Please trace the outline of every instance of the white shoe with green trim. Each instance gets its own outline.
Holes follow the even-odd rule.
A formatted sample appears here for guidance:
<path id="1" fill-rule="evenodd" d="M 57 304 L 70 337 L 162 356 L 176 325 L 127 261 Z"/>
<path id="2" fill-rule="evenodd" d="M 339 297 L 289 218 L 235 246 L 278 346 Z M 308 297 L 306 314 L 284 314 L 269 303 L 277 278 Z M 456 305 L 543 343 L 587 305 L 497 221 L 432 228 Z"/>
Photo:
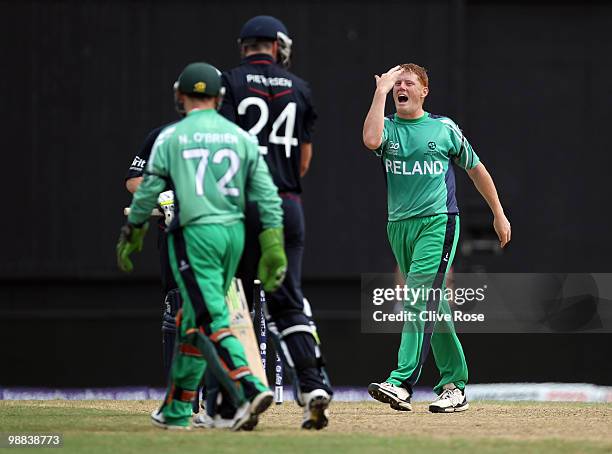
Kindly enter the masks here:
<path id="1" fill-rule="evenodd" d="M 438 397 L 436 401 L 432 402 L 429 406 L 429 411 L 433 413 L 446 413 L 461 412 L 470 408 L 464 391 L 456 388 L 454 384 L 445 385 L 445 386 L 442 392 Z"/>

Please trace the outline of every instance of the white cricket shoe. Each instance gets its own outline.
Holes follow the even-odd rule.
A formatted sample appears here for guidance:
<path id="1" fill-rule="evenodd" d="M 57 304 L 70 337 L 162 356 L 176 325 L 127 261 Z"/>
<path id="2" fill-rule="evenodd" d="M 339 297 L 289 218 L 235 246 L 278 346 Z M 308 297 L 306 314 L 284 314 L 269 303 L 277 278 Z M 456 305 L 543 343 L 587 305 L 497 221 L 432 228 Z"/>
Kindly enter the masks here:
<path id="1" fill-rule="evenodd" d="M 331 397 L 324 389 L 316 389 L 307 393 L 301 393 L 299 401 L 304 403 L 304 410 L 302 423 L 301 427 L 304 429 L 311 430 L 311 429 L 320 430 L 324 428 L 328 425 L 329 412 L 328 407 L 331 401 Z"/>
<path id="2" fill-rule="evenodd" d="M 235 414 L 231 430 L 236 431 L 243 429 L 246 430 L 252 430 L 257 423 L 259 415 L 268 409 L 274 400 L 274 392 L 267 390 L 258 394 L 249 402 L 244 403 L 241 407 L 238 408 Z"/>
<path id="3" fill-rule="evenodd" d="M 206 412 L 201 412 L 193 418 L 193 427 L 197 428 L 208 429 L 216 428 L 219 429 L 228 429 L 232 428 L 235 419 L 227 419 L 221 418 L 218 414 L 213 418 L 209 416 Z"/>
<path id="4" fill-rule="evenodd" d="M 449 385 L 444 385 L 444 388 L 442 392 L 438 397 L 436 401 L 432 402 L 429 406 L 429 411 L 435 413 L 444 413 L 459 412 L 467 410 L 469 407 L 464 391 L 457 389 L 453 383 Z"/>
<path id="5" fill-rule="evenodd" d="M 215 420 L 211 417 L 205 412 L 200 412 L 194 416 L 192 423 L 193 427 L 206 429 L 215 428 Z"/>
<path id="6" fill-rule="evenodd" d="M 161 409 L 156 409 L 151 414 L 151 421 L 154 426 L 164 429 L 171 430 L 191 430 L 191 426 L 187 426 L 173 425 L 167 423 Z"/>
<path id="7" fill-rule="evenodd" d="M 405 388 L 396 386 L 387 382 L 383 382 L 381 383 L 371 383 L 368 387 L 368 392 L 372 398 L 381 402 L 390 404 L 391 408 L 398 411 L 412 411 L 410 400 L 411 395 Z"/>

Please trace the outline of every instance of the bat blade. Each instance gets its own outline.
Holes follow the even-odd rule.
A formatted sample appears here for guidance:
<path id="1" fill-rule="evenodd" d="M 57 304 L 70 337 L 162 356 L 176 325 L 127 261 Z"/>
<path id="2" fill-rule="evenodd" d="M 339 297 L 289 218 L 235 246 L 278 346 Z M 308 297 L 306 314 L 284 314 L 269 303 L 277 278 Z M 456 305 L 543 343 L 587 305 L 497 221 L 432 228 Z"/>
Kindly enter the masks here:
<path id="1" fill-rule="evenodd" d="M 226 296 L 226 303 L 230 317 L 230 328 L 235 337 L 240 341 L 243 346 L 248 363 L 252 373 L 267 387 L 269 386 L 265 371 L 261 359 L 259 346 L 257 341 L 243 288 L 240 279 L 234 278 Z"/>

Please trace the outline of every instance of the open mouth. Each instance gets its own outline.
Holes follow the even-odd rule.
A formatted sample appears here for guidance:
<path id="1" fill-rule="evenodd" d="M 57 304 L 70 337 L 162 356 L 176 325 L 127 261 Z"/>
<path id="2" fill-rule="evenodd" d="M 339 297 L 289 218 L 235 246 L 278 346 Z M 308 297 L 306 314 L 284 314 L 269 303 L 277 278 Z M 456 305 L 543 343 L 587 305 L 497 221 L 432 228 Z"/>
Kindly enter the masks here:
<path id="1" fill-rule="evenodd" d="M 402 103 L 408 102 L 408 96 L 407 96 L 404 94 L 399 94 L 398 96 L 398 100 L 401 104 Z"/>

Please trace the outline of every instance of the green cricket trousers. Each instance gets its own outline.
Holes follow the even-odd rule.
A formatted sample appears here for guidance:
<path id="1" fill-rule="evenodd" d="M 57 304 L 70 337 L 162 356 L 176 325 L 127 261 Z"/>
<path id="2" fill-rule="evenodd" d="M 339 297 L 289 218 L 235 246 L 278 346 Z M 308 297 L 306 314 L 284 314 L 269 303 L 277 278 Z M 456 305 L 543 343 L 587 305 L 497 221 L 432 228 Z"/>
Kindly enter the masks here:
<path id="1" fill-rule="evenodd" d="M 431 347 L 441 378 L 434 390 L 438 395 L 445 384 L 454 383 L 459 389 L 463 389 L 468 379 L 468 370 L 462 347 L 455 332 L 453 322 L 437 321 L 429 321 L 427 316 L 419 317 L 424 310 L 436 313 L 451 313 L 448 301 L 444 298 L 445 278 L 454 258 L 459 232 L 459 215 L 440 214 L 432 216 L 407 219 L 388 223 L 387 230 L 389 240 L 397 262 L 409 288 L 423 288 L 422 296 L 404 302 L 404 310 L 417 314 L 414 321 L 406 321 L 402 333 L 398 357 L 398 365 L 386 381 L 394 385 L 405 387 L 412 395 L 412 390 L 419 377 L 424 363 Z M 429 288 L 442 290 L 437 292 L 426 292 Z"/>
<path id="2" fill-rule="evenodd" d="M 181 293 L 183 304 L 177 320 L 177 335 L 176 347 L 170 374 L 170 381 L 163 407 L 163 415 L 170 425 L 189 425 L 192 412 L 192 402 L 207 366 L 234 399 L 234 405 L 238 406 L 255 395 L 267 389 L 250 371 L 243 347 L 230 330 L 230 320 L 225 298 L 240 259 L 244 245 L 244 227 L 242 221 L 230 225 L 212 224 L 188 225 L 168 235 L 169 257 L 173 273 Z"/>

